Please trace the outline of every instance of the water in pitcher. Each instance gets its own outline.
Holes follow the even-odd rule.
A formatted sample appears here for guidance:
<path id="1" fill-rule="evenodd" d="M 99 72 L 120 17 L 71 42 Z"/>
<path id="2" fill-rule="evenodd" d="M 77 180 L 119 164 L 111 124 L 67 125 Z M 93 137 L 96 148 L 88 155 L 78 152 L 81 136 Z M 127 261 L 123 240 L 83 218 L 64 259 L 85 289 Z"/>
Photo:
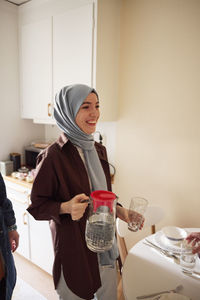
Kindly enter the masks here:
<path id="1" fill-rule="evenodd" d="M 89 225 L 87 220 L 86 233 L 86 242 L 88 247 L 91 251 L 98 252 L 103 252 L 108 250 L 112 247 L 114 239 L 115 230 L 113 229 L 114 227 L 113 220 L 111 217 L 109 221 L 108 215 L 104 218 L 107 219 L 107 223 L 106 221 L 102 221 L 102 219 L 104 219 L 102 215 L 101 216 L 101 220 L 99 220 L 95 217 L 92 221 L 90 217 L 90 221 Z"/>
<path id="2" fill-rule="evenodd" d="M 96 252 L 103 252 L 109 250 L 112 246 L 114 241 L 115 233 L 116 204 L 116 198 L 117 198 L 115 194 L 109 191 L 100 190 L 96 190 L 91 193 L 90 197 L 91 201 L 90 202 L 86 225 L 85 236 L 87 246 L 91 251 Z"/>

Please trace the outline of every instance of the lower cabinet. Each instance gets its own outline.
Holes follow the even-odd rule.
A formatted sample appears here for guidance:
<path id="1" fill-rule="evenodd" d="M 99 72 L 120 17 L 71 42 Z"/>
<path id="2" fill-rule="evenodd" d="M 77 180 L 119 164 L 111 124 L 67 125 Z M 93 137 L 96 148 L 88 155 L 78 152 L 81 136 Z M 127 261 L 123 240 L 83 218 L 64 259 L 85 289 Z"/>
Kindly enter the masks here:
<path id="1" fill-rule="evenodd" d="M 30 246 L 31 254 L 31 261 L 35 264 L 49 273 L 52 274 L 53 262 L 54 256 L 53 249 L 53 245 L 52 238 L 49 226 L 49 223 L 46 221 L 36 221 L 29 213 L 30 240 L 30 242 L 31 248 Z"/>
<path id="2" fill-rule="evenodd" d="M 29 223 L 29 219 L 28 212 L 26 212 L 25 204 L 24 206 L 23 204 L 16 202 L 18 201 L 13 201 L 13 198 L 12 198 L 8 196 L 8 198 L 12 201 L 14 212 L 15 210 L 15 215 L 18 229 L 17 229 L 20 236 L 19 245 L 17 250 L 16 251 L 21 255 L 30 260 L 31 258 L 30 253 L 30 249 L 29 230 L 30 230 Z"/>
<path id="3" fill-rule="evenodd" d="M 8 199 L 10 199 L 12 203 L 16 218 L 17 228 L 18 226 L 18 232 L 20 236 L 19 242 L 19 246 L 16 252 L 23 256 L 47 272 L 52 274 L 53 261 L 54 257 L 52 237 L 48 221 L 37 221 L 27 212 L 27 208 L 30 203 L 30 198 L 31 188 L 28 184 L 22 183 L 15 183 L 13 179 L 5 176 L 4 179 L 6 185 L 7 195 Z"/>

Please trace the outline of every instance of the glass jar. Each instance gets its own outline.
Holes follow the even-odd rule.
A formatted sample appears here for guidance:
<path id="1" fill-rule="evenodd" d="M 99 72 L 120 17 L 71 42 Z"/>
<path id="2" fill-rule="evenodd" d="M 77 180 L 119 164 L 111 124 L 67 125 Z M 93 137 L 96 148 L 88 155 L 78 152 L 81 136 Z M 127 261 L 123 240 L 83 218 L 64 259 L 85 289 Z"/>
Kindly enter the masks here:
<path id="1" fill-rule="evenodd" d="M 87 246 L 91 251 L 96 252 L 103 252 L 109 250 L 112 246 L 114 241 L 115 233 L 116 206 L 117 198 L 115 194 L 109 191 L 98 190 L 91 193 L 90 200 L 91 198 L 88 216 L 86 224 L 86 229 L 85 234 Z"/>

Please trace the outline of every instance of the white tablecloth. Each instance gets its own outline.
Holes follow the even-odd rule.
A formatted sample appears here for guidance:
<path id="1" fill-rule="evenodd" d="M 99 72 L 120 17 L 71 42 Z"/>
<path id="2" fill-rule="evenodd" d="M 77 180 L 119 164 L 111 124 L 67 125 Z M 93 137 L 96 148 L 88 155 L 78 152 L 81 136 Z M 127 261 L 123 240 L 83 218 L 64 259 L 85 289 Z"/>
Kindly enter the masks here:
<path id="1" fill-rule="evenodd" d="M 156 250 L 145 245 L 142 240 L 131 248 L 125 261 L 122 272 L 123 288 L 124 295 L 126 300 L 132 300 L 136 299 L 136 296 L 157 292 L 159 291 L 172 289 L 181 284 L 182 284 L 184 288 L 180 293 L 191 298 L 193 300 L 200 300 L 200 278 L 193 278 L 186 275 L 182 273 L 180 265 L 174 259 L 166 257 L 161 254 Z M 200 259 L 197 259 L 197 263 L 195 267 L 196 271 L 200 272 Z M 187 230 L 190 231 L 200 231 L 200 229 L 194 228 Z M 147 238 L 150 240 L 154 240 L 155 235 L 152 235 Z"/>

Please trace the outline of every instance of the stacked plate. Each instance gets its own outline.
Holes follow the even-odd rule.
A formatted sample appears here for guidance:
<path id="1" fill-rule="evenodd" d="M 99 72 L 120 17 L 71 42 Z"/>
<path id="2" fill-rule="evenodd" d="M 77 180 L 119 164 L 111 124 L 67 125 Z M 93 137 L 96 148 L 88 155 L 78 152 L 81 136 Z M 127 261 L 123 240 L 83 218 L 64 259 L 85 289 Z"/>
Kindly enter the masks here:
<path id="1" fill-rule="evenodd" d="M 187 232 L 183 229 L 178 227 L 172 226 L 167 226 L 169 227 L 164 227 L 162 230 L 163 234 L 171 241 L 177 242 L 181 241 L 187 237 Z"/>
<path id="2" fill-rule="evenodd" d="M 165 227 L 160 231 L 157 232 L 154 237 L 156 243 L 164 249 L 179 254 L 181 251 L 181 244 L 182 240 L 186 238 L 188 234 L 187 231 L 181 228 L 173 226 L 169 226 Z"/>

